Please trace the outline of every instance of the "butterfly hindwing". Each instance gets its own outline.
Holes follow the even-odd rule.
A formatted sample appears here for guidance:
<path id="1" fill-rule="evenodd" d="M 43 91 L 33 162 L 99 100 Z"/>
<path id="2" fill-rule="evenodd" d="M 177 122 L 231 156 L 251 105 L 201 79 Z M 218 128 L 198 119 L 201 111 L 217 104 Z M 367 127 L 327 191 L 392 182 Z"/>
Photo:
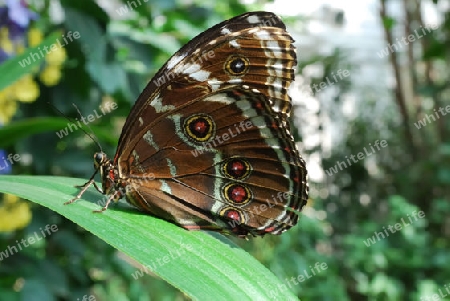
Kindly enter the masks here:
<path id="1" fill-rule="evenodd" d="M 306 202 L 306 195 L 300 194 L 306 183 L 304 162 L 299 157 L 294 144 L 287 131 L 285 121 L 282 114 L 277 114 L 270 106 L 266 96 L 241 88 L 235 88 L 221 91 L 189 102 L 174 109 L 152 127 L 148 128 L 143 138 L 137 141 L 130 158 L 124 158 L 126 162 L 133 162 L 129 169 L 123 168 L 122 171 L 130 174 L 133 179 L 143 178 L 142 171 L 154 171 L 156 180 L 152 184 L 152 190 L 147 190 L 146 195 L 162 191 L 171 201 L 159 206 L 168 206 L 167 211 L 174 210 L 172 205 L 186 206 L 186 200 L 196 200 L 187 202 L 191 211 L 186 219 L 187 210 L 183 210 L 183 215 L 172 215 L 171 221 L 190 229 L 219 226 L 237 233 L 247 233 L 282 232 L 295 224 L 297 220 L 297 213 Z M 195 123 L 199 120 L 209 124 L 211 136 L 205 140 L 196 134 Z M 155 206 L 138 206 L 156 215 L 162 216 L 153 210 Z"/>

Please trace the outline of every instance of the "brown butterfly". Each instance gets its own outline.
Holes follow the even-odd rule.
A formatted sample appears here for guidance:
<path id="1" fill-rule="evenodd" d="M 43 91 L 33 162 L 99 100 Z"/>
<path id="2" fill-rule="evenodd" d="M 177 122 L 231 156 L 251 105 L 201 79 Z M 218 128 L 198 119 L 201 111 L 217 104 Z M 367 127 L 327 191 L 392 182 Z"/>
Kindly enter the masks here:
<path id="1" fill-rule="evenodd" d="M 190 230 L 205 229 L 232 233 L 244 238 L 248 235 L 280 234 L 297 223 L 298 214 L 307 201 L 308 196 L 307 173 L 304 161 L 299 154 L 289 129 L 288 117 L 292 106 L 287 90 L 293 80 L 296 57 L 293 41 L 279 17 L 270 12 L 250 12 L 220 23 L 194 38 L 171 57 L 144 89 L 131 111 L 123 127 L 114 159 L 110 160 L 102 151 L 94 155 L 95 173 L 70 203 L 80 198 L 92 183 L 99 192 L 110 196 L 101 211 L 106 210 L 111 200 L 116 201 L 125 195 L 127 201 L 141 210 Z M 95 184 L 94 177 L 100 170 L 102 190 Z"/>

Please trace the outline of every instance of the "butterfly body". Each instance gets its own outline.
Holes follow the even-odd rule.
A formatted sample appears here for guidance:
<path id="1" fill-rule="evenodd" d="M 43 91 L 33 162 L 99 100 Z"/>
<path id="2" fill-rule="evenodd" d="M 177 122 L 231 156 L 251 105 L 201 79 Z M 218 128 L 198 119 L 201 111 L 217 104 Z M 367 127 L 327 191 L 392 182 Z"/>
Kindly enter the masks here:
<path id="1" fill-rule="evenodd" d="M 299 212 L 306 202 L 308 192 L 305 163 L 299 154 L 289 129 L 288 118 L 292 103 L 286 91 L 294 78 L 296 58 L 293 42 L 281 20 L 272 13 L 254 12 L 242 15 L 216 25 L 198 36 L 173 55 L 149 83 L 137 100 L 124 125 L 114 159 L 108 159 L 104 153 L 97 153 L 94 157 L 96 171 L 100 171 L 103 188 L 98 190 L 110 196 L 111 201 L 125 196 L 127 201 L 141 210 L 179 225 L 187 229 L 208 229 L 231 233 L 244 237 L 248 235 L 280 234 L 296 224 Z M 92 177 L 74 201 L 94 182 Z"/>

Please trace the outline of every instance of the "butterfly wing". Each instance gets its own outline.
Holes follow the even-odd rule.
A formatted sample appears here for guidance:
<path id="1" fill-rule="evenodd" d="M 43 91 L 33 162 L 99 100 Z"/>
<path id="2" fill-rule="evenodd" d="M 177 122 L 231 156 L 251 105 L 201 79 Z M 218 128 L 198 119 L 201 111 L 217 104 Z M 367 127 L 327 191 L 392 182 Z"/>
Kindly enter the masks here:
<path id="1" fill-rule="evenodd" d="M 287 90 L 294 77 L 294 68 L 296 64 L 296 57 L 295 50 L 292 44 L 293 40 L 287 32 L 284 24 L 278 16 L 269 12 L 251 12 L 236 17 L 216 25 L 194 38 L 173 55 L 161 68 L 145 88 L 134 105 L 123 127 L 118 146 L 115 161 L 128 145 L 130 141 L 141 134 L 143 128 L 137 125 L 145 120 L 146 126 L 150 126 L 159 116 L 164 114 L 168 108 L 177 107 L 192 99 L 211 93 L 227 86 L 233 86 L 246 85 L 259 90 L 270 97 L 276 110 L 283 113 L 289 114 L 291 107 L 291 102 Z M 233 62 L 233 56 L 239 54 L 243 57 L 250 59 L 249 68 L 236 75 L 230 74 L 228 66 Z M 234 61 L 239 64 L 239 59 Z"/>
<path id="2" fill-rule="evenodd" d="M 146 87 L 131 112 L 123 129 L 114 163 L 118 165 L 120 177 L 127 183 L 127 199 L 138 208 L 178 224 L 188 229 L 199 228 L 226 229 L 242 236 L 248 234 L 261 235 L 266 233 L 279 234 L 297 223 L 298 212 L 307 201 L 306 171 L 304 162 L 299 155 L 289 130 L 287 119 L 292 104 L 286 91 L 294 77 L 293 69 L 296 59 L 292 41 L 280 19 L 271 13 L 256 12 L 242 15 L 217 25 L 194 39 L 173 56 Z M 151 180 L 141 182 L 151 174 Z"/>

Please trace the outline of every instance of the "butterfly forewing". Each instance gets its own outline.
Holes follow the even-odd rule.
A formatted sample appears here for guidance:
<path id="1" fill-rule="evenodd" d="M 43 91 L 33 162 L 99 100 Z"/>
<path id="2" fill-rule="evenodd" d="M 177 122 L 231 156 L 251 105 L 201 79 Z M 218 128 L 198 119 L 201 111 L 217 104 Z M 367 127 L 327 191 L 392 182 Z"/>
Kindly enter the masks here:
<path id="1" fill-rule="evenodd" d="M 177 107 L 201 96 L 231 86 L 240 86 L 245 85 L 253 89 L 257 89 L 269 97 L 273 103 L 274 108 L 283 113 L 289 113 L 291 107 L 290 98 L 286 91 L 294 78 L 294 68 L 296 64 L 296 57 L 292 39 L 286 31 L 284 24 L 278 16 L 268 12 L 255 12 L 242 15 L 216 25 L 193 39 L 170 58 L 166 64 L 160 69 L 142 92 L 131 111 L 123 128 L 116 156 L 121 153 L 128 142 L 123 139 L 132 139 L 140 134 L 141 128 L 136 126 L 140 121 L 139 117 L 165 115 L 167 108 L 171 106 Z M 224 68 L 230 64 L 235 56 L 250 60 L 249 67 L 244 70 L 244 74 L 232 75 Z M 146 118 L 147 126 L 156 120 Z"/>

